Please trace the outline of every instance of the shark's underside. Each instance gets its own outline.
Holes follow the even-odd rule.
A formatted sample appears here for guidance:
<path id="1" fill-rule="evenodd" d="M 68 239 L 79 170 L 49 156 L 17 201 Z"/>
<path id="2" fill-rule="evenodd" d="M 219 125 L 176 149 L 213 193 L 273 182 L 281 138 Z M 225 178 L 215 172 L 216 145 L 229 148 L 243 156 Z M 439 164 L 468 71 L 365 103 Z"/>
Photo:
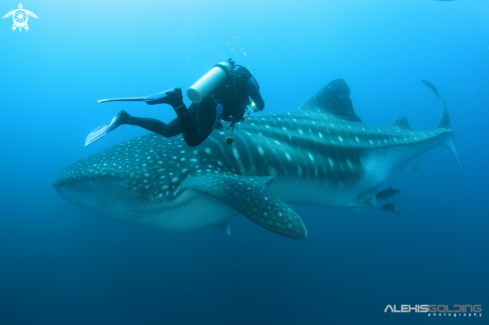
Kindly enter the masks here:
<path id="1" fill-rule="evenodd" d="M 307 232 L 301 220 L 287 204 L 358 208 L 374 205 L 377 188 L 394 170 L 403 169 L 416 174 L 421 155 L 439 144 L 449 148 L 458 160 L 447 110 L 441 95 L 431 82 L 423 81 L 442 99 L 443 112 L 441 121 L 436 129 L 428 131 L 413 131 L 403 116 L 389 127 L 362 123 L 354 112 L 349 95 L 349 88 L 343 80 L 338 79 L 331 82 L 298 108 L 292 111 L 279 113 L 259 114 L 236 126 L 233 146 L 225 145 L 223 132 L 215 132 L 197 148 L 188 148 L 181 136 L 166 138 L 152 133 L 124 142 L 67 166 L 53 179 L 53 185 L 62 197 L 99 215 L 140 227 L 164 231 L 190 231 L 216 225 L 226 230 L 226 220 L 241 214 L 263 227 L 278 234 L 293 238 L 305 238 Z"/>

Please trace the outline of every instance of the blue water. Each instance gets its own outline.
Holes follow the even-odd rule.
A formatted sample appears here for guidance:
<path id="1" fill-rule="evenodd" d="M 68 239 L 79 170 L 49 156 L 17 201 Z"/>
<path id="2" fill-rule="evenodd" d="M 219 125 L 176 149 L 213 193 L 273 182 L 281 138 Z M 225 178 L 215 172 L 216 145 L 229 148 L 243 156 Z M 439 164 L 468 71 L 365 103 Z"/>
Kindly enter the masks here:
<path id="1" fill-rule="evenodd" d="M 0 324 L 463 324 L 488 324 L 486 312 L 489 305 L 489 214 L 488 195 L 489 127 L 489 2 L 476 0 L 332 1 L 46 1 L 23 1 L 24 8 L 35 13 L 39 18 L 29 18 L 30 31 L 11 31 L 12 17 L 0 20 L 0 199 Z M 88 148 L 83 147 L 86 134 L 123 108 L 135 115 L 171 120 L 175 114 L 167 105 L 119 104 L 97 105 L 96 99 L 150 94 L 175 86 L 187 88 L 216 63 L 229 57 L 250 68 L 260 84 L 268 113 L 294 109 L 332 79 L 343 78 L 349 84 L 355 112 L 364 122 L 388 125 L 404 114 L 415 129 L 434 129 L 441 115 L 438 99 L 419 81 L 426 78 L 439 87 L 448 104 L 464 174 L 462 179 L 452 155 L 446 148 L 438 147 L 424 155 L 419 177 L 398 170 L 382 186 L 403 187 L 394 200 L 403 212 L 400 217 L 369 207 L 359 214 L 349 210 L 293 206 L 308 228 L 308 238 L 297 241 L 275 235 L 240 217 L 230 220 L 233 234 L 226 237 L 212 228 L 189 233 L 164 233 L 136 228 L 99 217 L 59 197 L 51 186 L 51 180 L 65 165 L 147 131 L 133 127 L 122 127 Z M 384 313 L 385 306 L 397 304 L 482 304 L 482 317 L 436 316 L 417 313 Z M 18 8 L 16 0 L 0 2 L 0 15 Z"/>

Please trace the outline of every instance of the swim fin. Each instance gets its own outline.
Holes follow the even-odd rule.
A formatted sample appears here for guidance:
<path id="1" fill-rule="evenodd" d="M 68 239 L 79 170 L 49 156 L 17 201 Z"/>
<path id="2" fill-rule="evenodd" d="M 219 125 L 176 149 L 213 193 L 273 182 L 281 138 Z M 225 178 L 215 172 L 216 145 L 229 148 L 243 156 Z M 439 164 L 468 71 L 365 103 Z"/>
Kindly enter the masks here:
<path id="1" fill-rule="evenodd" d="M 124 112 L 122 109 L 121 111 L 109 121 L 106 123 L 98 127 L 89 134 L 86 139 L 85 143 L 85 147 L 86 147 L 91 144 L 98 140 L 113 130 L 118 126 L 117 123 L 120 117 L 122 112 Z"/>
<path id="2" fill-rule="evenodd" d="M 106 99 L 99 100 L 96 102 L 101 103 L 119 101 L 127 101 L 146 102 L 148 103 L 153 102 L 159 100 L 160 100 L 168 95 L 166 95 L 167 92 L 171 92 L 175 90 L 175 87 L 163 91 L 152 95 L 147 96 L 137 97 L 118 98 Z"/>

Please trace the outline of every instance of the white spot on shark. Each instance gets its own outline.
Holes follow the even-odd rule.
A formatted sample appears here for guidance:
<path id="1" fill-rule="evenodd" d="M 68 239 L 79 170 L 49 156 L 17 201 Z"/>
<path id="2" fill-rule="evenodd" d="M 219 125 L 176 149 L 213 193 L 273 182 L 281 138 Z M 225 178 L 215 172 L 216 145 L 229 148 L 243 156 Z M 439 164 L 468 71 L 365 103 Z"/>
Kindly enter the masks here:
<path id="1" fill-rule="evenodd" d="M 260 155 L 264 155 L 264 151 L 262 147 L 260 146 L 257 148 Z"/>
<path id="2" fill-rule="evenodd" d="M 239 160 L 240 157 L 239 156 L 238 150 L 234 147 L 233 148 L 233 154 L 237 161 L 238 160 Z"/>

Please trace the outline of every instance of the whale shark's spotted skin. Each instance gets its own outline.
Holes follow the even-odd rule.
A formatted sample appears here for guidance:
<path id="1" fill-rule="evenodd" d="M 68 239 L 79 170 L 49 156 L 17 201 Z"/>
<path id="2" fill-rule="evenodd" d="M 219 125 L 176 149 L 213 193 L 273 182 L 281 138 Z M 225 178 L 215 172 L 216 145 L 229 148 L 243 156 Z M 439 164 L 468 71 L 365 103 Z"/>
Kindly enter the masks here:
<path id="1" fill-rule="evenodd" d="M 289 112 L 269 114 L 258 114 L 237 125 L 234 134 L 234 144 L 230 146 L 224 143 L 225 132 L 215 132 L 197 148 L 188 147 L 181 136 L 167 138 L 151 133 L 116 145 L 102 152 L 73 163 L 61 171 L 52 182 L 55 188 L 67 199 L 100 215 L 138 226 L 167 231 L 189 231 L 220 223 L 239 214 L 276 233 L 293 238 L 304 238 L 307 234 L 301 220 L 285 203 L 303 204 L 332 207 L 358 207 L 374 205 L 377 188 L 395 169 L 403 169 L 416 173 L 420 155 L 439 144 L 447 146 L 455 153 L 452 131 L 446 114 L 446 124 L 430 131 L 413 131 L 404 117 L 390 127 L 361 123 L 352 110 L 350 115 L 340 106 L 340 114 L 332 115 L 323 97 L 348 89 L 342 80 L 336 80 L 324 88 L 298 109 Z"/>

